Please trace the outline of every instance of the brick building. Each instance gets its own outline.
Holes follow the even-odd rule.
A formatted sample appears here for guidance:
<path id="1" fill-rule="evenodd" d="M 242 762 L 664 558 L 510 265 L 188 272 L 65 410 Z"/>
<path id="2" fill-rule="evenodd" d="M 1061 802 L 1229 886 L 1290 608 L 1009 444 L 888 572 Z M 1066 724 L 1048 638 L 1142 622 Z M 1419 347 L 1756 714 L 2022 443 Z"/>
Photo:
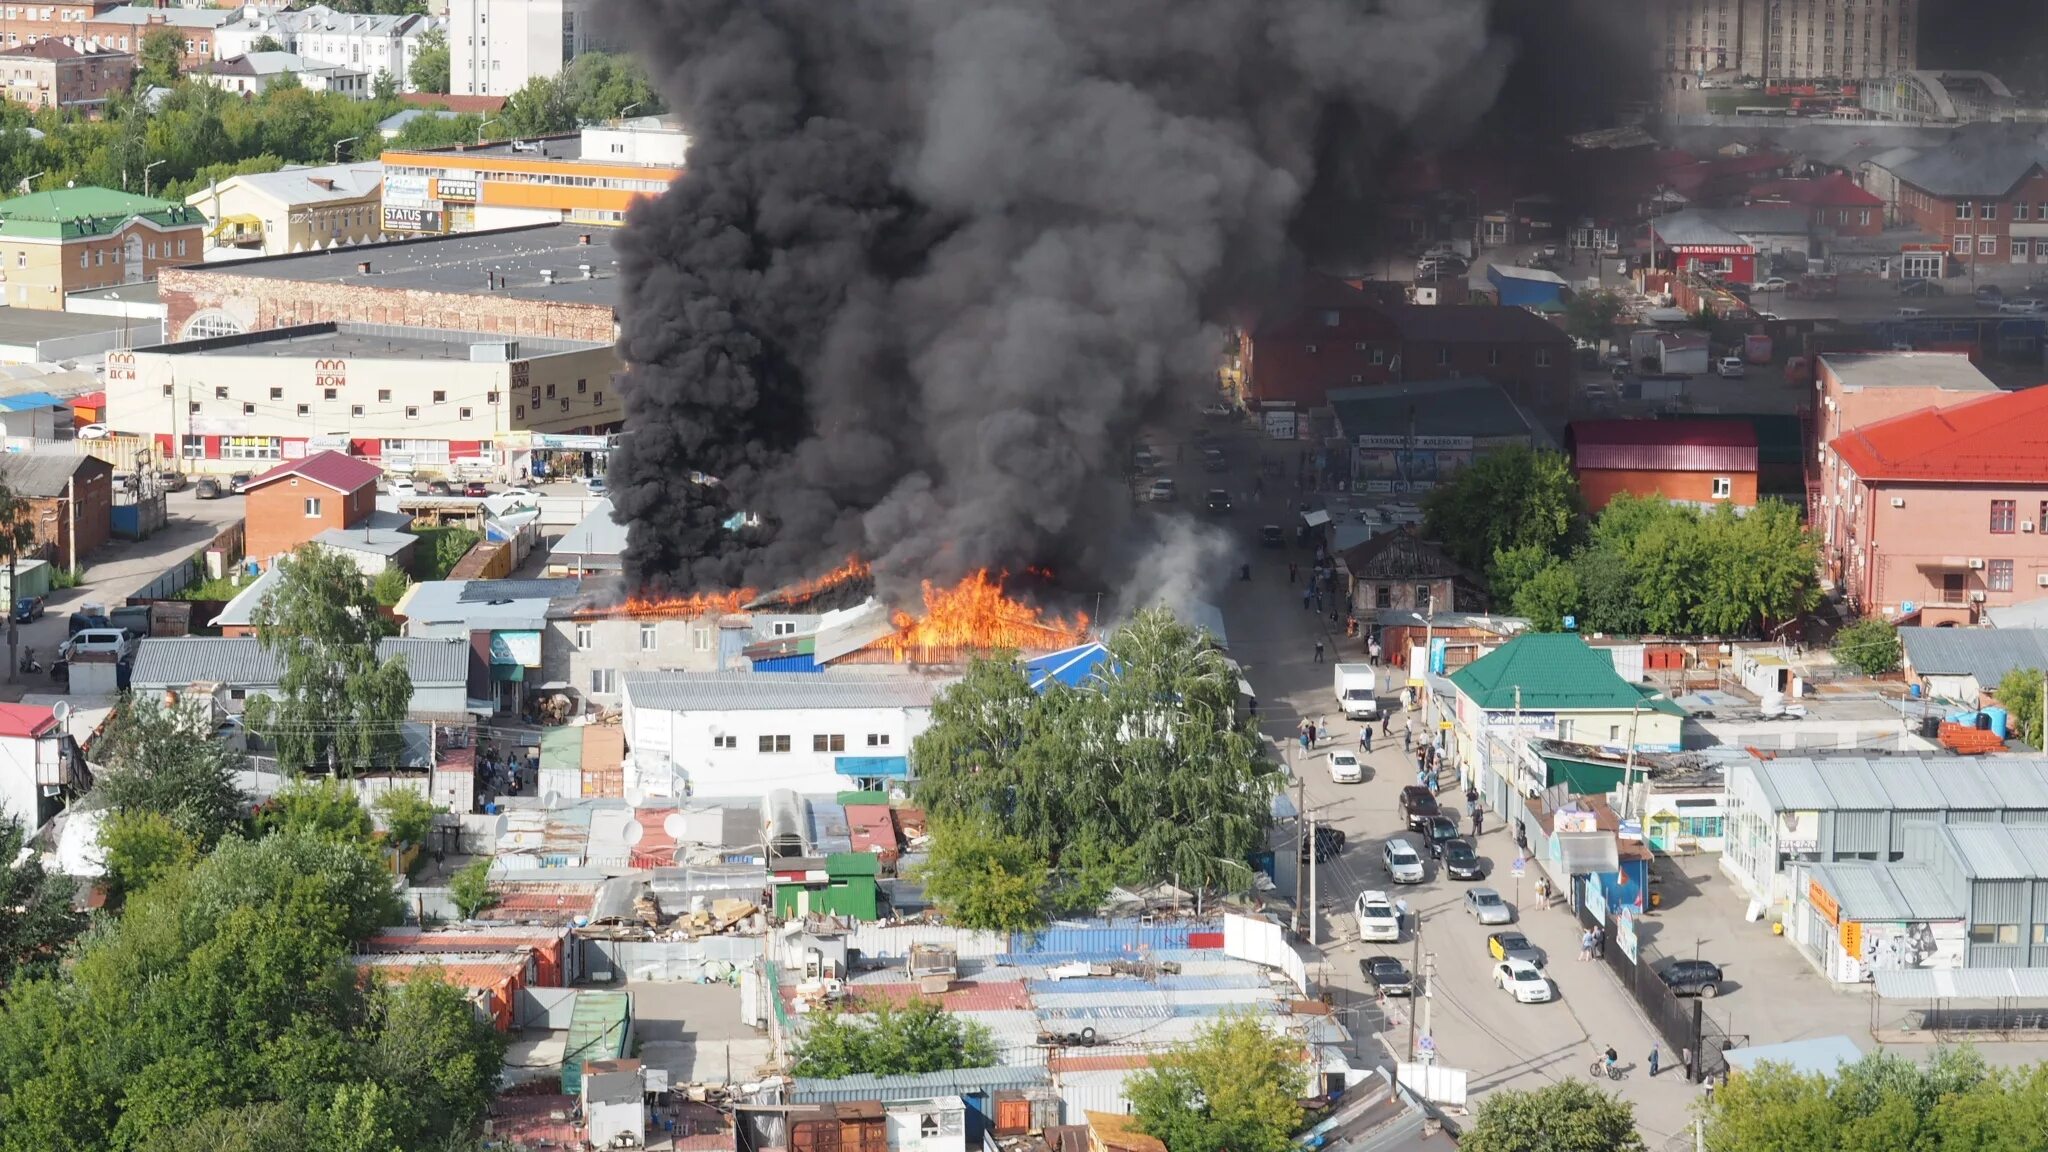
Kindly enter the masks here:
<path id="1" fill-rule="evenodd" d="M 1562 329 L 1530 311 L 1516 307 L 1401 305 L 1387 309 L 1400 333 L 1400 378 L 1407 381 L 1430 381 L 1462 378 L 1490 380 L 1520 404 L 1562 403 L 1569 396 L 1575 372 L 1571 339 Z"/>
<path id="2" fill-rule="evenodd" d="M 1884 200 L 1859 185 L 1848 175 L 1837 172 L 1815 179 L 1775 180 L 1756 185 L 1750 191 L 1751 203 L 1757 205 L 1784 204 L 1802 207 L 1808 210 L 1813 231 L 1820 235 L 1869 237 L 1882 233 L 1885 223 Z"/>
<path id="3" fill-rule="evenodd" d="M 1982 124 L 1965 126 L 1940 147 L 1925 150 L 1888 168 L 1888 176 L 1895 184 L 1895 209 L 1900 221 L 1945 242 L 1951 259 L 1959 265 L 2048 264 L 2048 149 L 2035 134 L 2033 125 Z"/>
<path id="4" fill-rule="evenodd" d="M 97 115 L 111 96 L 127 91 L 132 85 L 136 61 L 132 54 L 100 49 L 78 49 L 58 39 L 45 40 L 0 51 L 0 76 L 5 78 L 7 100 L 35 108 L 75 109 Z"/>
<path id="5" fill-rule="evenodd" d="M 376 486 L 381 470 L 374 464 L 334 451 L 322 451 L 298 460 L 287 462 L 261 475 L 246 487 L 246 555 L 264 564 L 331 529 L 353 529 L 369 524 L 375 511 Z"/>
<path id="6" fill-rule="evenodd" d="M 1758 499 L 1758 446 L 1754 427 L 1745 421 L 1592 420 L 1574 422 L 1566 431 L 1566 447 L 1589 512 L 1598 513 L 1617 495 L 1655 496 L 1708 509 L 1724 503 L 1739 508 L 1753 507 Z"/>
<path id="7" fill-rule="evenodd" d="M 2039 598 L 2048 581 L 2048 459 L 2039 448 L 2048 435 L 2048 387 L 2012 393 L 1996 392 L 1938 409 L 1927 408 L 1864 425 L 1830 442 L 1844 487 L 1837 495 L 1841 513 L 1827 523 L 1823 543 L 1852 602 L 1863 611 L 1895 617 L 1917 615 L 1923 625 L 1975 622 L 1986 608 Z"/>
<path id="8" fill-rule="evenodd" d="M 560 225 L 544 225 L 261 258 L 225 264 L 167 268 L 159 275 L 159 295 L 167 310 L 166 332 L 179 341 L 323 322 L 386 324 L 611 344 L 617 337 L 615 311 L 621 288 L 606 233 Z"/>
<path id="9" fill-rule="evenodd" d="M 185 205 L 103 188 L 87 186 L 32 193 L 0 202 L 0 291 L 7 306 L 48 311 L 64 311 L 66 293 L 155 279 L 166 266 L 199 257 L 203 244 L 204 216 Z"/>
<path id="10" fill-rule="evenodd" d="M 47 39 L 62 41 L 76 40 L 98 16 L 124 7 L 121 0 L 74 0 L 74 2 L 49 6 L 12 4 L 0 6 L 0 45 L 10 48 L 36 44 Z"/>
<path id="11" fill-rule="evenodd" d="M 1437 543 L 1422 539 L 1412 527 L 1403 527 L 1374 537 L 1339 554 L 1343 574 L 1349 579 L 1348 608 L 1367 630 L 1407 612 L 1427 615 L 1436 612 L 1468 612 L 1484 610 L 1483 581 L 1453 561 Z"/>
<path id="12" fill-rule="evenodd" d="M 1931 352 L 1829 353 L 1817 359 L 1815 370 L 1815 408 L 1803 460 L 1814 470 L 1809 475 L 1808 519 L 1829 538 L 1837 534 L 1837 521 L 1847 515 L 1848 480 L 1842 475 L 1840 461 L 1828 448 L 1829 442 L 1867 424 L 1921 409 L 1946 407 L 1998 390 L 1963 354 Z"/>
<path id="13" fill-rule="evenodd" d="M 214 59 L 214 39 L 216 30 L 241 15 L 240 7 L 220 8 L 148 7 L 136 5 L 124 5 L 98 9 L 85 23 L 82 44 L 86 46 L 140 55 L 144 40 L 153 32 L 164 30 L 176 37 L 183 51 L 181 65 L 186 71 L 203 71 Z"/>
<path id="14" fill-rule="evenodd" d="M 63 452 L 23 452 L 0 454 L 0 484 L 29 503 L 35 525 L 35 549 L 60 568 L 72 570 L 112 537 L 113 466 L 94 457 Z"/>

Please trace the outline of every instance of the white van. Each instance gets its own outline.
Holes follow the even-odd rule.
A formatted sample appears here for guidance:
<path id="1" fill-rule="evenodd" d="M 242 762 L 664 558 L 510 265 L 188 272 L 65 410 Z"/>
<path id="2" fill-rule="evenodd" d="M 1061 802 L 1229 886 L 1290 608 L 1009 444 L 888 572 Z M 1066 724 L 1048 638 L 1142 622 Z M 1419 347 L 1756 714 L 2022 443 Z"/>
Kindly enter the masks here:
<path id="1" fill-rule="evenodd" d="M 120 628 L 90 628 L 79 631 L 61 644 L 58 650 L 59 657 L 68 660 L 85 653 L 114 653 L 117 658 L 129 654 L 133 641 L 127 632 Z"/>

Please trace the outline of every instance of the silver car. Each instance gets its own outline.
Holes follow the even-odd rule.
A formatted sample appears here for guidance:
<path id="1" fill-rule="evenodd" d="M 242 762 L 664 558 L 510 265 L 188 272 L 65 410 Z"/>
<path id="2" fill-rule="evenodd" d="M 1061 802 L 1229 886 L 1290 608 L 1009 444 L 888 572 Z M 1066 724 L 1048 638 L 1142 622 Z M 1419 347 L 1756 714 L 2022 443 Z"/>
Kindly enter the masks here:
<path id="1" fill-rule="evenodd" d="M 1484 886 L 1467 891 L 1464 901 L 1465 910 L 1472 915 L 1483 925 L 1504 925 L 1513 922 L 1513 908 L 1504 901 L 1496 890 Z"/>
<path id="2" fill-rule="evenodd" d="M 1420 856 L 1406 839 L 1397 837 L 1386 841 L 1383 853 L 1384 866 L 1393 882 L 1404 884 L 1419 884 L 1425 880 L 1425 867 Z"/>

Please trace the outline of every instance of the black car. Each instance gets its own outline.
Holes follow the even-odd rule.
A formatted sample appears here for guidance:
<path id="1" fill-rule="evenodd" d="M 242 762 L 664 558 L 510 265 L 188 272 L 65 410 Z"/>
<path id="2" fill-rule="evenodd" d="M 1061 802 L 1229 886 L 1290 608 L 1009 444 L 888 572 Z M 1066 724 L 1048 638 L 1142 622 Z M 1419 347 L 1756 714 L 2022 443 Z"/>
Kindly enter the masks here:
<path id="1" fill-rule="evenodd" d="M 1266 525 L 1261 528 L 1260 537 L 1262 546 L 1268 548 L 1283 548 L 1286 542 L 1284 530 L 1280 526 L 1274 525 Z"/>
<path id="2" fill-rule="evenodd" d="M 1411 785 L 1403 788 L 1399 801 L 1408 830 L 1424 831 L 1431 820 L 1439 815 L 1440 811 L 1435 795 L 1428 789 L 1419 785 Z"/>
<path id="3" fill-rule="evenodd" d="M 1224 488 L 1209 489 L 1206 496 L 1206 509 L 1212 513 L 1226 513 L 1230 511 L 1232 506 L 1228 492 Z"/>
<path id="4" fill-rule="evenodd" d="M 1470 843 L 1462 839 L 1453 839 L 1443 844 L 1441 852 L 1445 870 L 1453 880 L 1479 880 L 1485 877 L 1485 869 Z"/>
<path id="5" fill-rule="evenodd" d="M 1422 830 L 1431 858 L 1440 858 L 1444 856 L 1445 846 L 1458 839 L 1459 829 L 1457 822 L 1449 816 L 1440 813 L 1429 818 Z"/>
<path id="6" fill-rule="evenodd" d="M 1347 838 L 1342 830 L 1324 825 L 1316 826 L 1314 836 L 1315 862 L 1319 864 L 1327 863 L 1339 855 L 1344 849 Z M 1299 859 L 1305 863 L 1309 858 L 1309 843 L 1305 838 L 1299 846 Z"/>
<path id="7" fill-rule="evenodd" d="M 1665 967 L 1658 975 L 1675 995 L 1694 995 L 1706 998 L 1718 996 L 1723 979 L 1723 973 L 1715 963 L 1702 960 L 1676 960 Z"/>
<path id="8" fill-rule="evenodd" d="M 255 474 L 251 472 L 236 472 L 231 475 L 228 489 L 231 494 L 241 494 L 255 478 Z"/>
<path id="9" fill-rule="evenodd" d="M 1385 996 L 1413 996 L 1413 981 L 1410 973 L 1398 960 L 1390 956 L 1372 956 L 1360 960 L 1361 973 L 1373 986 L 1378 993 Z"/>
<path id="10" fill-rule="evenodd" d="M 196 482 L 196 498 L 204 500 L 218 499 L 224 494 L 220 482 L 211 477 L 203 477 Z"/>

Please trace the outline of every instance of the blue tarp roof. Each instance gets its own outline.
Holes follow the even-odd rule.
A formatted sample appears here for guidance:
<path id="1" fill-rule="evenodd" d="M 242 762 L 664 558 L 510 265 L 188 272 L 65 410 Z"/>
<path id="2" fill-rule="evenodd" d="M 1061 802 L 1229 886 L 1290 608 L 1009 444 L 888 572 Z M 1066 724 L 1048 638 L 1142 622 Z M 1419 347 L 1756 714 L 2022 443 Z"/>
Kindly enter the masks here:
<path id="1" fill-rule="evenodd" d="M 45 392 L 30 392 L 0 397 L 0 411 L 17 412 L 57 406 L 64 403 L 53 395 Z"/>
<path id="2" fill-rule="evenodd" d="M 835 770 L 839 775 L 858 778 L 908 778 L 908 768 L 907 757 L 862 756 L 840 755 L 835 758 Z"/>
<path id="3" fill-rule="evenodd" d="M 1100 642 L 1091 642 L 1052 653 L 1026 661 L 1023 668 L 1033 691 L 1043 691 L 1047 682 L 1055 680 L 1070 687 L 1077 687 L 1095 675 L 1098 669 L 1111 659 L 1109 652 Z"/>

